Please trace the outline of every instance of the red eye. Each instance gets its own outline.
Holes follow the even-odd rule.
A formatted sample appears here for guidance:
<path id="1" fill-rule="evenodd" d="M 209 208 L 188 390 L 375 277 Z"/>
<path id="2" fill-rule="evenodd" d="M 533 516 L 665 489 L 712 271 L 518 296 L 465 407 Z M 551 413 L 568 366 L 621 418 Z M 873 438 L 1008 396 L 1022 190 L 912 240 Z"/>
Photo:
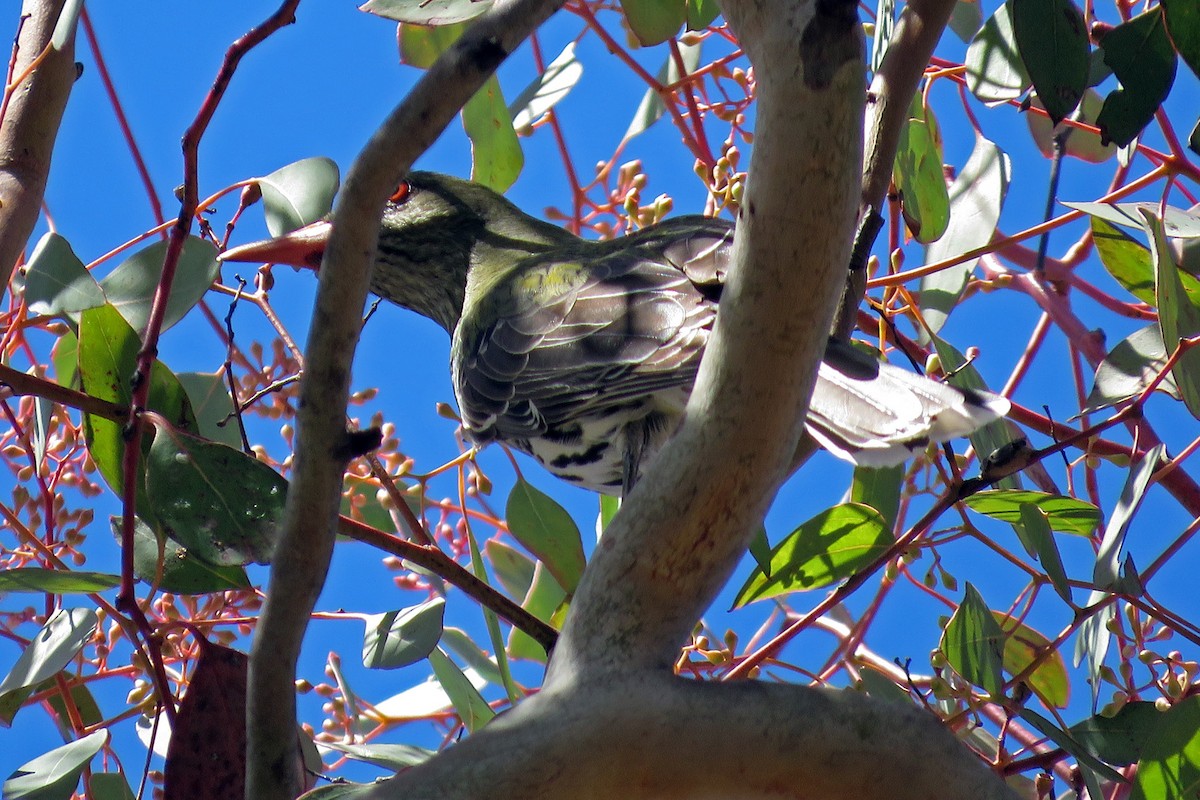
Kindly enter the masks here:
<path id="1" fill-rule="evenodd" d="M 402 181 L 394 193 L 389 198 L 390 202 L 398 205 L 403 203 L 407 200 L 411 193 L 411 187 L 408 181 Z"/>

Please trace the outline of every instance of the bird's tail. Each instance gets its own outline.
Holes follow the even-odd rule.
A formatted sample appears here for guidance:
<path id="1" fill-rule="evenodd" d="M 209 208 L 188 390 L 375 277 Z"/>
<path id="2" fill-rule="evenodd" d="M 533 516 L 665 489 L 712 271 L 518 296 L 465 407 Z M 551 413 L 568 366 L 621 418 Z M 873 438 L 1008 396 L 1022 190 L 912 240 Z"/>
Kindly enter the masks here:
<path id="1" fill-rule="evenodd" d="M 912 372 L 882 363 L 847 344 L 831 341 L 820 368 L 807 422 L 809 433 L 832 453 L 857 465 L 875 467 L 896 465 L 929 444 L 967 435 L 1006 414 L 1011 406 L 1006 398 L 991 393 L 959 389 Z"/>

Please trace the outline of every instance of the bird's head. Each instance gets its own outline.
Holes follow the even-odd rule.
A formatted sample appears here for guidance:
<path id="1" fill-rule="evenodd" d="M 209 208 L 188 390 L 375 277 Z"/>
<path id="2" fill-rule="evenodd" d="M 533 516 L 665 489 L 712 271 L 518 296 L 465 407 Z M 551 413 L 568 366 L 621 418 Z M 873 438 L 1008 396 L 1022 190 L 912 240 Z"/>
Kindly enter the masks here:
<path id="1" fill-rule="evenodd" d="M 565 232 L 525 215 L 503 197 L 481 185 L 437 173 L 413 171 L 387 203 L 381 225 L 370 290 L 384 298 L 429 317 L 452 333 L 461 316 L 469 272 L 475 268 L 504 268 L 503 262 L 537 249 Z M 278 237 L 233 248 L 221 255 L 223 261 L 257 261 L 287 264 L 315 269 L 319 266 L 333 226 L 327 219 L 319 221 Z"/>

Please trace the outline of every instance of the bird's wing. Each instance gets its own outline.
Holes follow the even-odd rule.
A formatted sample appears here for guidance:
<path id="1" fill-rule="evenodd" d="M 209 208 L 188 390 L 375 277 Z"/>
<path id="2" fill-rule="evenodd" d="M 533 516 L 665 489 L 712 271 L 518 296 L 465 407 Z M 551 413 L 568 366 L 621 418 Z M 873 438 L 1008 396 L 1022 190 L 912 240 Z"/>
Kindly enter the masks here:
<path id="1" fill-rule="evenodd" d="M 477 319 L 464 319 L 455 337 L 456 391 L 466 427 L 477 440 L 530 438 L 548 434 L 591 414 L 629 411 L 632 417 L 652 410 L 675 390 L 679 410 L 693 382 L 713 321 L 730 238 L 728 224 L 695 223 L 683 218 L 665 230 L 657 225 L 652 236 L 631 237 L 606 247 L 583 248 L 577 261 L 564 261 L 534 255 L 489 292 L 497 302 Z"/>

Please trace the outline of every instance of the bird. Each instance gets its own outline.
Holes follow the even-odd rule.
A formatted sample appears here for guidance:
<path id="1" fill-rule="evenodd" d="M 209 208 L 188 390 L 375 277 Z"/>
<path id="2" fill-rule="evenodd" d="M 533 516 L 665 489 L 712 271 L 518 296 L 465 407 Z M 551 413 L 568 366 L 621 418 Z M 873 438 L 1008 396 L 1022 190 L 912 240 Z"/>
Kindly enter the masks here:
<path id="1" fill-rule="evenodd" d="M 373 293 L 433 320 L 451 335 L 451 374 L 465 435 L 478 447 L 497 440 L 530 455 L 552 473 L 574 485 L 605 494 L 625 494 L 679 424 L 717 314 L 736 229 L 731 221 L 694 215 L 674 216 L 616 239 L 586 240 L 559 226 L 528 215 L 503 196 L 482 185 L 439 173 L 414 171 L 389 200 L 382 219 L 370 285 Z M 820 366 L 805 427 L 810 435 L 834 455 L 860 466 L 894 466 L 932 443 L 966 435 L 1008 412 L 1008 400 L 991 393 L 961 389 L 881 361 L 847 342 L 830 339 Z M 327 218 L 281 236 L 232 248 L 222 254 L 222 261 L 257 261 L 317 268 L 332 227 Z"/>

